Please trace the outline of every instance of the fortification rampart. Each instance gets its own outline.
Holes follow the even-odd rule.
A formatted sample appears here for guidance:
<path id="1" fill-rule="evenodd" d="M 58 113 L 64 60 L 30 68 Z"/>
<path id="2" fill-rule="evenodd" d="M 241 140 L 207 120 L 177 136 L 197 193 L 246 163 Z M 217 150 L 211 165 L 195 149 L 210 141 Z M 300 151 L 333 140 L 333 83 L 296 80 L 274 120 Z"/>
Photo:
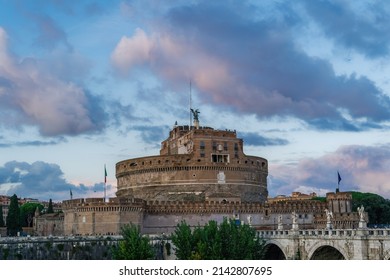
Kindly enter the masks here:
<path id="1" fill-rule="evenodd" d="M 186 126 L 175 126 L 170 132 L 168 138 L 161 143 L 160 155 L 129 159 L 117 163 L 116 168 L 117 186 L 118 190 L 116 194 L 119 197 L 134 197 L 146 200 L 185 201 L 204 201 L 209 199 L 232 200 L 250 202 L 264 202 L 268 196 L 267 187 L 268 163 L 266 159 L 255 156 L 246 156 L 243 151 L 243 140 L 238 138 L 235 131 L 225 130 L 215 130 L 211 128 L 198 128 Z"/>
<path id="2" fill-rule="evenodd" d="M 119 234 L 122 225 L 132 223 L 140 225 L 143 233 L 154 234 L 167 233 L 172 232 L 180 221 L 184 220 L 192 226 L 202 225 L 212 220 L 222 222 L 224 218 L 238 219 L 242 223 L 248 223 L 257 229 L 267 229 L 272 230 L 281 227 L 287 230 L 293 228 L 293 220 L 292 213 L 296 214 L 295 218 L 300 229 L 324 229 L 328 227 L 328 218 L 325 211 L 328 207 L 329 201 L 311 200 L 303 200 L 295 201 L 289 200 L 260 203 L 256 202 L 244 202 L 237 200 L 176 201 L 145 201 L 138 199 L 121 199 L 117 198 L 106 201 L 101 198 L 92 198 L 88 199 L 76 199 L 64 201 L 64 235 L 106 235 Z M 357 228 L 359 221 L 359 213 L 334 212 L 331 219 L 332 229 Z M 336 196 L 329 199 L 337 198 Z"/>
<path id="3" fill-rule="evenodd" d="M 68 200 L 64 200 L 62 205 L 62 209 L 65 210 L 70 209 L 74 209 L 78 207 L 97 207 L 101 206 L 108 207 L 126 205 L 132 205 L 135 207 L 143 207 L 145 203 L 145 201 L 139 199 L 123 198 L 113 197 L 115 198 L 108 198 L 110 199 L 106 200 L 103 198 L 81 198 Z"/>
<path id="4" fill-rule="evenodd" d="M 221 198 L 238 197 L 243 201 L 264 201 L 268 195 L 266 178 L 268 174 L 267 163 L 263 158 L 250 156 L 241 161 L 225 163 L 208 162 L 204 159 L 195 160 L 187 155 L 171 155 L 167 156 L 147 157 L 128 160 L 117 163 L 117 167 L 118 190 L 116 194 L 119 197 L 134 197 L 146 200 L 205 200 L 205 198 L 213 194 L 219 193 Z"/>
<path id="5" fill-rule="evenodd" d="M 131 222 L 134 224 L 142 224 L 143 215 L 145 203 L 142 201 L 134 199 L 119 199 L 117 198 L 111 199 L 105 202 L 103 198 L 90 198 L 86 199 L 76 199 L 64 201 L 63 205 L 64 219 L 64 235 L 112 235 L 119 234 L 122 226 Z"/>
<path id="6" fill-rule="evenodd" d="M 192 158 L 187 154 L 182 155 L 153 156 L 130 159 L 119 162 L 116 165 L 116 175 L 118 179 L 125 176 L 131 175 L 131 176 L 149 173 L 159 173 L 174 172 L 203 171 L 201 172 L 214 171 L 239 172 L 256 173 L 267 175 L 268 173 L 268 167 L 267 162 L 264 158 L 252 156 L 248 156 L 244 159 L 230 162 L 229 163 L 221 162 L 212 162 L 203 158 Z M 235 176 L 243 180 L 248 179 L 248 176 L 242 176 L 239 175 Z M 215 181 L 215 175 L 211 178 Z M 266 179 L 264 178 L 259 178 L 258 181 L 261 179 Z M 216 173 L 210 173 L 213 175 Z M 186 177 L 185 175 L 180 177 Z"/>
<path id="7" fill-rule="evenodd" d="M 94 235 L 105 234 L 118 234 L 122 225 L 130 222 L 135 223 L 140 225 L 144 233 L 165 233 L 172 232 L 180 221 L 184 220 L 189 224 L 193 226 L 202 225 L 211 220 L 222 222 L 224 218 L 238 219 L 243 223 L 251 223 L 256 229 L 269 229 L 276 228 L 280 215 L 286 228 L 291 228 L 292 225 L 291 214 L 294 210 L 299 216 L 298 221 L 306 228 L 315 225 L 316 214 L 320 216 L 326 207 L 326 203 L 317 201 L 285 202 L 263 203 L 253 203 L 234 201 L 211 201 L 195 202 L 173 201 L 150 201 L 142 202 L 138 200 L 127 200 L 127 202 L 119 205 L 107 203 L 103 207 L 101 199 L 90 199 L 88 203 L 76 199 L 76 200 L 65 202 L 65 206 L 78 205 L 74 208 L 71 207 L 64 210 L 65 216 L 65 235 L 77 234 L 86 235 L 90 234 Z M 95 221 L 99 221 L 98 225 Z"/>

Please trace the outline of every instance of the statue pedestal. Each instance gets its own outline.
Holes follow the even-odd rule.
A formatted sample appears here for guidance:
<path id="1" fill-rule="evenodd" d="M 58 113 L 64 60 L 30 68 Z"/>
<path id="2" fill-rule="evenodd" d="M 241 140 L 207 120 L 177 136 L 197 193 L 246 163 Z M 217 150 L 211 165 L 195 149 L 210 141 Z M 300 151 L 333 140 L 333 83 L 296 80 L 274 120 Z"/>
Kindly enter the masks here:
<path id="1" fill-rule="evenodd" d="M 333 229 L 333 226 L 331 222 L 327 222 L 326 227 L 327 230 L 329 230 Z"/>
<path id="2" fill-rule="evenodd" d="M 367 228 L 367 223 L 364 221 L 359 221 L 359 226 L 358 224 L 359 229 Z"/>
<path id="3" fill-rule="evenodd" d="M 292 230 L 298 230 L 299 228 L 297 223 L 293 223 L 292 226 Z"/>
<path id="4" fill-rule="evenodd" d="M 282 224 L 278 224 L 277 230 L 283 230 L 283 225 Z"/>

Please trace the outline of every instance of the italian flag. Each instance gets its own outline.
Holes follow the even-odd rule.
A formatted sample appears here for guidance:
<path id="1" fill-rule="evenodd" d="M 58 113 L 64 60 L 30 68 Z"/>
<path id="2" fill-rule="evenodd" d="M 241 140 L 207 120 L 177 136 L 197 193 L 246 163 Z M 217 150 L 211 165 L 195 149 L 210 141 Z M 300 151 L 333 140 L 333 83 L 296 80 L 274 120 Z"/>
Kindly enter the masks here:
<path id="1" fill-rule="evenodd" d="M 107 177 L 106 164 L 104 167 L 104 181 L 106 184 L 107 180 Z"/>

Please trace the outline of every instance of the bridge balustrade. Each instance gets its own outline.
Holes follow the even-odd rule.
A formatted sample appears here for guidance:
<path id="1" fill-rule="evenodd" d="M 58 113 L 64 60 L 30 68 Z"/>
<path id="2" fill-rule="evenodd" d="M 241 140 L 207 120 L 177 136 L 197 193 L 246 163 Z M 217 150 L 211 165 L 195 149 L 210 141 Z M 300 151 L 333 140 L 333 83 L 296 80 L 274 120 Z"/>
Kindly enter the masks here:
<path id="1" fill-rule="evenodd" d="M 301 230 L 258 230 L 259 234 L 265 238 L 269 237 L 294 235 L 315 236 L 338 236 L 343 237 L 359 235 L 380 236 L 390 236 L 390 229 L 384 228 L 386 229 L 372 229 L 365 228 L 361 229 L 317 229 L 307 230 L 309 229 Z"/>
<path id="2" fill-rule="evenodd" d="M 390 234 L 390 230 L 386 228 L 387 229 L 369 229 L 368 231 L 368 235 L 375 236 L 389 236 Z"/>

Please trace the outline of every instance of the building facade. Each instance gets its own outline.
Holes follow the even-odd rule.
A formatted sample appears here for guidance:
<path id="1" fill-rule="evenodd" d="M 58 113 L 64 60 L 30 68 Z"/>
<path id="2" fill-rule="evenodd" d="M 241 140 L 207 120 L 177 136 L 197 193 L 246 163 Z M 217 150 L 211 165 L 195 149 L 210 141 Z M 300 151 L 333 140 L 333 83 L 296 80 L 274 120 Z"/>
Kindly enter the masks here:
<path id="1" fill-rule="evenodd" d="M 243 139 L 237 138 L 236 131 L 226 130 L 215 130 L 209 127 L 200 127 L 197 118 L 193 126 L 174 126 L 169 133 L 169 137 L 161 143 L 160 155 L 122 160 L 116 164 L 117 190 L 117 197 L 108 199 L 100 198 L 91 198 L 67 200 L 62 202 L 63 217 L 58 216 L 62 223 L 63 235 L 120 235 L 121 226 L 132 223 L 140 226 L 142 232 L 146 234 L 170 234 L 183 219 L 191 226 L 203 225 L 212 220 L 221 222 L 226 218 L 249 224 L 259 230 L 323 228 L 335 228 L 358 227 L 359 215 L 352 212 L 351 206 L 352 196 L 347 193 L 336 192 L 327 194 L 326 201 L 314 200 L 315 194 L 306 195 L 295 193 L 290 197 L 267 200 L 268 192 L 267 186 L 268 164 L 267 160 L 261 157 L 245 155 L 243 147 Z M 39 218 L 36 223 L 54 223 L 54 220 Z M 41 225 L 41 229 L 50 227 Z M 332 217 L 328 214 L 332 211 Z"/>
<path id="2" fill-rule="evenodd" d="M 233 219 L 243 224 L 248 224 L 259 230 L 271 230 L 312 229 L 326 229 L 329 225 L 327 212 L 329 204 L 338 204 L 341 200 L 347 204 L 334 210 L 330 222 L 333 229 L 358 228 L 359 222 L 359 214 L 347 207 L 352 201 L 342 199 L 351 197 L 349 193 L 340 192 L 336 193 L 327 193 L 326 201 L 312 200 L 294 200 L 274 201 L 262 203 L 258 202 L 223 201 L 147 201 L 139 199 L 128 199 L 110 198 L 107 202 L 102 198 L 92 198 L 68 200 L 63 202 L 63 210 L 64 214 L 63 225 L 64 235 L 118 235 L 122 226 L 130 223 L 139 225 L 144 234 L 171 234 L 182 220 L 191 226 L 203 225 L 212 220 L 221 222 L 225 219 Z M 294 228 L 294 213 L 296 217 L 296 227 Z"/>

